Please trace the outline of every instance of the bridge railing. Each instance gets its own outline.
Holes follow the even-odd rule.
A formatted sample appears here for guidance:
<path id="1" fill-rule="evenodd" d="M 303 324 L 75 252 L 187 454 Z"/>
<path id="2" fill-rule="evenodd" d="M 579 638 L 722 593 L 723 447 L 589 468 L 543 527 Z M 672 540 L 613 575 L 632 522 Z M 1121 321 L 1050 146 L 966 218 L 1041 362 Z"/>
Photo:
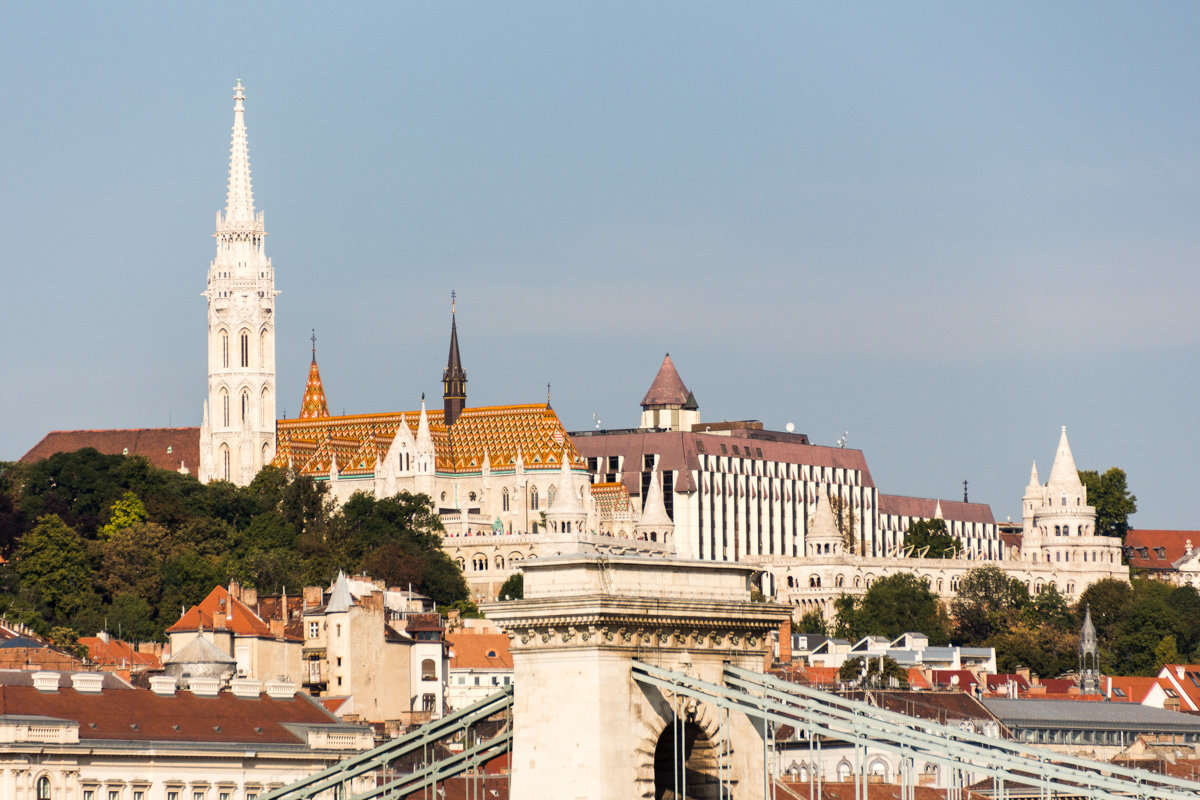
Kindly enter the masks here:
<path id="1" fill-rule="evenodd" d="M 462 733 L 500 713 L 510 711 L 513 703 L 513 686 L 508 686 L 495 694 L 439 719 L 427 723 L 404 735 L 289 785 L 261 795 L 259 800 L 310 800 L 324 795 L 341 800 L 366 800 L 383 797 L 400 797 L 482 765 L 511 749 L 512 731 L 510 724 L 505 724 L 499 732 L 489 738 L 464 739 L 462 751 L 440 758 L 425 758 L 412 770 L 388 779 L 387 775 L 401 759 L 428 753 L 427 748 Z M 355 794 L 354 786 L 365 782 L 373 784 Z"/>
<path id="2" fill-rule="evenodd" d="M 993 778 L 998 798 L 1006 795 L 1005 784 L 1026 784 L 1050 794 L 1056 792 L 1097 800 L 1127 800 L 1131 797 L 1147 800 L 1195 800 L 1200 794 L 1200 784 L 1151 772 L 1058 754 L 1046 749 L 990 737 L 948 725 L 906 715 L 731 666 L 725 668 L 723 685 L 710 683 L 687 674 L 635 661 L 632 674 L 637 681 L 767 721 L 790 725 L 805 733 L 815 745 L 821 737 L 853 744 L 857 749 L 869 747 L 893 753 L 912 766 L 917 760 L 944 766 L 954 772 Z"/>

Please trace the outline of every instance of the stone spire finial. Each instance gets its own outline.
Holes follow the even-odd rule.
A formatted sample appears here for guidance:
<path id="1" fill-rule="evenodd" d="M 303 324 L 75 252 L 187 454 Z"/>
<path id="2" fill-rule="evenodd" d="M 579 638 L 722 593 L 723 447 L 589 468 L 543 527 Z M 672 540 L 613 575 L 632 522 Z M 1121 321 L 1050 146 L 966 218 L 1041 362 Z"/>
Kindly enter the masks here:
<path id="1" fill-rule="evenodd" d="M 252 223 L 254 219 L 254 209 L 247 137 L 244 116 L 244 104 L 245 92 L 239 77 L 234 90 L 234 122 L 232 134 L 229 175 L 225 213 L 225 223 Z"/>
<path id="2" fill-rule="evenodd" d="M 1041 485 L 1036 463 L 1035 459 L 1032 464 L 1029 484 L 1027 488 L 1030 489 L 1040 489 Z"/>

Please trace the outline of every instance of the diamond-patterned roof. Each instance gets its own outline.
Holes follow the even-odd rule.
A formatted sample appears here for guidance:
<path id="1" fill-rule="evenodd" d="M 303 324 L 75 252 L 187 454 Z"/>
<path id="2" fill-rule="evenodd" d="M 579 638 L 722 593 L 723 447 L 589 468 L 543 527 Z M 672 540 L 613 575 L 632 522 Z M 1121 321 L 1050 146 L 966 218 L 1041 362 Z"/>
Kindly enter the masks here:
<path id="1" fill-rule="evenodd" d="M 317 363 L 314 355 L 309 372 L 299 418 L 304 419 L 326 418 L 330 415 Z"/>
<path id="2" fill-rule="evenodd" d="M 436 470 L 440 473 L 480 473 L 486 453 L 492 471 L 514 468 L 519 451 L 526 469 L 559 468 L 564 450 L 573 466 L 583 466 L 584 462 L 554 411 L 544 404 L 466 408 L 450 428 L 443 424 L 443 409 L 430 409 L 426 411 L 436 456 Z M 329 473 L 331 462 L 335 457 L 340 476 L 373 475 L 377 461 L 384 457 L 400 424 L 406 424 L 415 438 L 421 412 L 406 412 L 281 420 L 277 422 L 276 466 L 293 468 L 297 474 L 324 475 Z"/>

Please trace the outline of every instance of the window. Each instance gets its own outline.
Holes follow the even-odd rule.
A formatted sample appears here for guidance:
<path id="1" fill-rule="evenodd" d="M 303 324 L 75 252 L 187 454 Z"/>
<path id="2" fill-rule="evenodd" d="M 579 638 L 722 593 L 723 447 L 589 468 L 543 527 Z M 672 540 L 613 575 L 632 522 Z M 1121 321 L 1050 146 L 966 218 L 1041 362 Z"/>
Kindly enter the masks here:
<path id="1" fill-rule="evenodd" d="M 319 634 L 319 622 L 314 621 L 310 621 L 308 625 L 308 638 L 313 639 L 318 638 Z"/>
<path id="2" fill-rule="evenodd" d="M 220 395 L 222 407 L 222 418 L 224 427 L 229 427 L 230 423 L 230 411 L 229 396 L 227 390 L 222 389 Z"/>
<path id="3" fill-rule="evenodd" d="M 249 335 L 247 331 L 242 331 L 239 336 L 240 344 L 240 363 L 241 367 L 249 367 Z"/>
<path id="4" fill-rule="evenodd" d="M 437 672 L 435 663 L 433 659 L 424 659 L 421 664 L 421 677 L 422 681 L 437 681 Z"/>
<path id="5" fill-rule="evenodd" d="M 50 800 L 51 794 L 50 781 L 48 777 L 42 776 L 37 780 L 36 787 L 36 800 Z"/>
<path id="6" fill-rule="evenodd" d="M 108 792 L 108 800 L 119 800 L 120 791 L 116 789 L 110 789 Z M 203 798 L 198 799 L 203 800 Z"/>
<path id="7" fill-rule="evenodd" d="M 221 366 L 224 368 L 229 368 L 229 337 L 227 331 L 222 331 L 220 336 L 221 342 L 222 358 L 222 362 Z"/>
<path id="8" fill-rule="evenodd" d="M 205 790 L 193 790 L 193 800 L 204 800 L 205 796 Z M 115 800 L 115 798 L 110 798 L 110 800 Z"/>
<path id="9" fill-rule="evenodd" d="M 231 464 L 230 451 L 228 445 L 222 444 L 221 449 L 223 478 L 226 482 L 230 480 L 231 470 Z M 226 398 L 227 403 L 228 398 Z"/>
<path id="10" fill-rule="evenodd" d="M 179 800 L 179 792 L 174 790 L 169 790 L 166 795 L 167 800 Z"/>
<path id="11" fill-rule="evenodd" d="M 436 695 L 432 694 L 424 694 L 422 697 L 422 710 L 426 712 L 433 712 L 435 709 L 436 699 Z"/>
<path id="12" fill-rule="evenodd" d="M 94 790 L 90 789 L 85 789 L 83 792 L 83 800 L 94 800 L 95 794 Z"/>
<path id="13" fill-rule="evenodd" d="M 249 392 L 244 390 L 243 391 L 241 397 L 241 421 L 245 423 L 249 410 Z"/>
<path id="14" fill-rule="evenodd" d="M 529 505 L 531 510 L 538 510 L 539 504 L 538 492 L 536 488 L 531 486 L 529 496 Z"/>
<path id="15" fill-rule="evenodd" d="M 337 657 L 336 660 L 336 666 L 339 666 L 338 667 L 342 666 L 342 657 Z"/>
<path id="16" fill-rule="evenodd" d="M 335 628 L 336 636 L 340 637 L 342 633 L 342 628 L 341 623 L 337 624 Z"/>

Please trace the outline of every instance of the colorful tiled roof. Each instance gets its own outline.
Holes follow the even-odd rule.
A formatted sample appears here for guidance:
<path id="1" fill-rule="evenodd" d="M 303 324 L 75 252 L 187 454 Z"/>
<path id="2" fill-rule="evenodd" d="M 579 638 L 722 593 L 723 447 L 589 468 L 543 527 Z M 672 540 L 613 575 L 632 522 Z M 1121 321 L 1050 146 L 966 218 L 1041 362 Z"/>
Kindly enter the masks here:
<path id="1" fill-rule="evenodd" d="M 299 418 L 306 419 L 326 418 L 330 415 L 316 359 L 314 354 L 310 367 Z"/>
<path id="2" fill-rule="evenodd" d="M 668 353 L 664 359 L 649 389 L 641 401 L 642 407 L 662 405 L 683 405 L 687 402 L 691 394 L 682 381 Z"/>
<path id="3" fill-rule="evenodd" d="M 545 404 L 466 408 L 450 428 L 443 424 L 443 409 L 429 409 L 427 415 L 436 455 L 436 470 L 440 473 L 477 473 L 482 471 L 485 455 L 493 472 L 514 468 L 519 453 L 526 469 L 558 469 L 564 450 L 573 467 L 586 468 L 585 464 L 554 411 Z M 298 474 L 327 475 L 335 457 L 340 476 L 372 475 L 377 462 L 385 456 L 400 424 L 407 424 L 415 439 L 420 411 L 282 420 L 277 421 L 277 452 L 274 464 L 284 467 L 290 465 Z"/>
<path id="4" fill-rule="evenodd" d="M 59 453 L 67 453 L 90 447 L 109 455 L 143 456 L 159 468 L 175 471 L 182 465 L 193 475 L 197 474 L 199 463 L 199 427 L 184 428 L 160 428 L 54 431 L 49 433 L 19 460 L 25 463 L 38 461 Z"/>

